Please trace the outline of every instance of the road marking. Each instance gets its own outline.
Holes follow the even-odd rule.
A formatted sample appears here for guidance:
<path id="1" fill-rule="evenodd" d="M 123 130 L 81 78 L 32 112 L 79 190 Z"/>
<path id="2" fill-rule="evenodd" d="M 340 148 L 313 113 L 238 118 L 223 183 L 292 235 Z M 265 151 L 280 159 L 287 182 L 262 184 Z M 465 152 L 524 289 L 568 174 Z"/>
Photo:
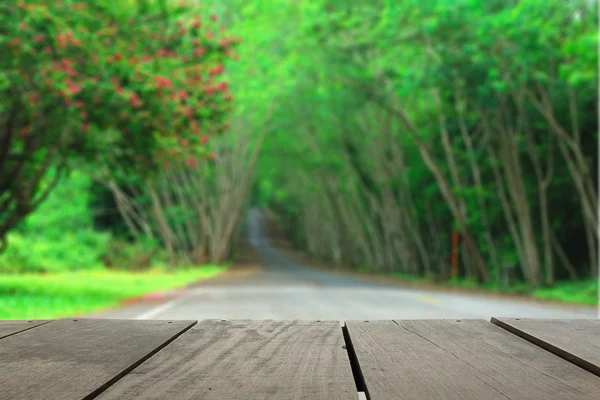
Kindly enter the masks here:
<path id="1" fill-rule="evenodd" d="M 142 320 L 150 319 L 167 310 L 173 308 L 176 304 L 182 300 L 182 298 L 176 298 L 166 303 L 162 304 L 147 311 L 137 316 L 135 319 Z"/>
<path id="2" fill-rule="evenodd" d="M 433 298 L 425 296 L 421 296 L 417 298 L 419 299 L 418 300 L 425 303 L 433 305 L 440 305 L 441 303 L 442 302 L 438 299 Z"/>

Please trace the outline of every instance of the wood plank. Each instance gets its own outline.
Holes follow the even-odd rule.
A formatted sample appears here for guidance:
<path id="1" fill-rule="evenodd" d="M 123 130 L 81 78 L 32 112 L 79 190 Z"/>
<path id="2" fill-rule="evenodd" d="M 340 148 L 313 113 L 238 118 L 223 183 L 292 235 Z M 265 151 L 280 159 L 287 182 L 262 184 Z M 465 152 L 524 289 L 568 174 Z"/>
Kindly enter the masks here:
<path id="1" fill-rule="evenodd" d="M 579 366 L 600 377 L 600 320 L 575 320 L 530 319 L 514 318 L 491 318 L 493 323 Z"/>
<path id="2" fill-rule="evenodd" d="M 291 321 L 225 321 L 207 320 L 199 323 L 149 360 L 141 365 L 98 397 L 103 400 L 154 399 L 211 399 L 228 400 L 243 399 L 247 400 L 260 399 L 357 399 L 357 393 L 340 324 L 336 321 L 311 322 Z"/>
<path id="3" fill-rule="evenodd" d="M 356 354 L 367 392 L 371 399 L 391 399 L 432 400 L 440 399 L 473 400 L 576 400 L 600 400 L 600 379 L 564 360 L 484 320 L 437 320 L 399 321 L 348 322 L 347 327 L 351 341 L 351 354 Z"/>
<path id="4" fill-rule="evenodd" d="M 28 330 L 49 322 L 51 320 L 0 320 L 0 339 L 16 334 L 20 332 Z"/>
<path id="5" fill-rule="evenodd" d="M 90 398 L 94 396 L 195 323 L 195 321 L 152 321 L 130 320 L 76 319 L 65 319 L 48 323 L 27 331 L 0 340 L 0 398 L 14 400 L 29 399 L 64 400 Z"/>

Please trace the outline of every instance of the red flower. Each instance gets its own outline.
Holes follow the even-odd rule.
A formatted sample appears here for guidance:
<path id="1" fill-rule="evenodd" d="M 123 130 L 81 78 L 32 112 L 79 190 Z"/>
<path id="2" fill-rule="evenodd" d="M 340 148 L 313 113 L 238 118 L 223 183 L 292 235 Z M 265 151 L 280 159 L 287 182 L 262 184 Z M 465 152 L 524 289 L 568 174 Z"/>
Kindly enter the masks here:
<path id="1" fill-rule="evenodd" d="M 214 14 L 212 15 L 211 15 L 210 19 L 215 22 L 218 20 L 218 16 Z"/>
<path id="2" fill-rule="evenodd" d="M 203 135 L 200 139 L 201 146 L 202 145 L 206 145 L 208 143 L 209 139 L 209 137 L 205 135 Z"/>
<path id="3" fill-rule="evenodd" d="M 169 88 L 169 89 L 173 87 L 170 79 L 159 76 L 156 76 L 155 79 L 156 84 L 160 87 L 158 88 Z"/>
<path id="4" fill-rule="evenodd" d="M 75 103 L 77 108 L 82 108 L 84 103 L 82 102 L 84 101 L 80 101 L 80 100 Z"/>
<path id="5" fill-rule="evenodd" d="M 72 94 L 74 94 L 74 95 L 78 93 L 82 90 L 80 86 L 73 84 L 74 85 L 69 85 L 69 88 Z"/>
<path id="6" fill-rule="evenodd" d="M 187 161 L 188 166 L 192 168 L 197 168 L 198 165 L 197 164 L 196 160 L 192 159 L 194 158 L 189 158 Z"/>
<path id="7" fill-rule="evenodd" d="M 228 87 L 228 82 L 221 82 L 217 87 L 218 90 L 222 92 L 223 92 L 227 91 Z"/>
<path id="8" fill-rule="evenodd" d="M 39 42 L 43 41 L 43 36 L 39 34 L 36 34 L 34 38 L 36 42 L 40 43 Z"/>
<path id="9" fill-rule="evenodd" d="M 221 47 L 227 48 L 234 42 L 230 39 L 222 39 L 219 43 Z"/>
<path id="10" fill-rule="evenodd" d="M 208 71 L 210 76 L 214 76 L 222 74 L 224 70 L 224 67 L 220 64 L 214 68 Z"/>
<path id="11" fill-rule="evenodd" d="M 64 34 L 59 33 L 59 34 L 56 35 L 56 39 L 59 45 L 59 46 L 64 47 L 66 44 L 66 38 Z"/>
<path id="12" fill-rule="evenodd" d="M 130 98 L 130 102 L 131 104 L 134 108 L 138 108 L 141 107 L 141 102 L 138 96 L 134 94 L 132 94 Z"/>
<path id="13" fill-rule="evenodd" d="M 193 133 L 197 133 L 200 132 L 200 129 L 198 125 L 197 121 L 192 121 L 192 129 Z"/>
<path id="14" fill-rule="evenodd" d="M 82 124 L 82 131 L 85 133 L 87 133 L 89 129 L 89 125 L 87 124 Z"/>
<path id="15" fill-rule="evenodd" d="M 24 129 L 21 129 L 19 133 L 21 137 L 23 137 L 27 136 L 27 129 L 23 128 Z"/>
<path id="16" fill-rule="evenodd" d="M 206 53 L 206 49 L 202 48 L 198 49 L 197 49 L 193 52 L 194 56 L 199 58 L 200 57 Z"/>
<path id="17" fill-rule="evenodd" d="M 120 53 L 116 53 L 114 56 L 115 61 L 120 61 L 122 59 L 122 55 Z"/>
<path id="18" fill-rule="evenodd" d="M 187 147 L 189 145 L 189 141 L 184 139 L 185 140 L 182 140 L 181 144 L 183 145 L 181 146 Z"/>

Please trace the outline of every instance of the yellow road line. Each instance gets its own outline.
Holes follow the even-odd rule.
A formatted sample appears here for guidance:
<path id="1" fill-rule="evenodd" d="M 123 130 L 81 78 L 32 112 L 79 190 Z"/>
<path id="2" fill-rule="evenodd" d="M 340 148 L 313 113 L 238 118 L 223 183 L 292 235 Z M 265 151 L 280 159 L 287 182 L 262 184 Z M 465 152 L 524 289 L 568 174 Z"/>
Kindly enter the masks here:
<path id="1" fill-rule="evenodd" d="M 425 296 L 421 296 L 417 298 L 419 299 L 418 300 L 425 303 L 433 305 L 440 305 L 441 303 L 442 302 L 438 299 L 433 298 Z"/>

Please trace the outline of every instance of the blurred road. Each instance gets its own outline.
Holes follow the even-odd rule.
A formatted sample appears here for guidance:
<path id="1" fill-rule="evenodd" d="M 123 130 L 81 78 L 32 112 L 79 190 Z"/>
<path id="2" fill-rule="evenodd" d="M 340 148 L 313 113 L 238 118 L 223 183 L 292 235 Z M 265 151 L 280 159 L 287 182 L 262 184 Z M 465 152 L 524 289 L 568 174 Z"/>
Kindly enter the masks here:
<path id="1" fill-rule="evenodd" d="M 178 296 L 159 303 L 143 304 L 101 314 L 94 316 L 102 318 L 171 319 L 273 319 L 281 320 L 298 319 L 308 320 L 397 319 L 488 318 L 492 316 L 501 317 L 569 318 L 598 318 L 598 312 L 594 309 L 552 306 L 527 302 L 461 294 L 454 294 L 405 288 L 368 282 L 328 273 L 301 265 L 285 256 L 272 247 L 262 226 L 259 213 L 253 210 L 249 215 L 249 240 L 258 251 L 262 268 L 248 273 L 230 273 L 184 290 Z"/>

